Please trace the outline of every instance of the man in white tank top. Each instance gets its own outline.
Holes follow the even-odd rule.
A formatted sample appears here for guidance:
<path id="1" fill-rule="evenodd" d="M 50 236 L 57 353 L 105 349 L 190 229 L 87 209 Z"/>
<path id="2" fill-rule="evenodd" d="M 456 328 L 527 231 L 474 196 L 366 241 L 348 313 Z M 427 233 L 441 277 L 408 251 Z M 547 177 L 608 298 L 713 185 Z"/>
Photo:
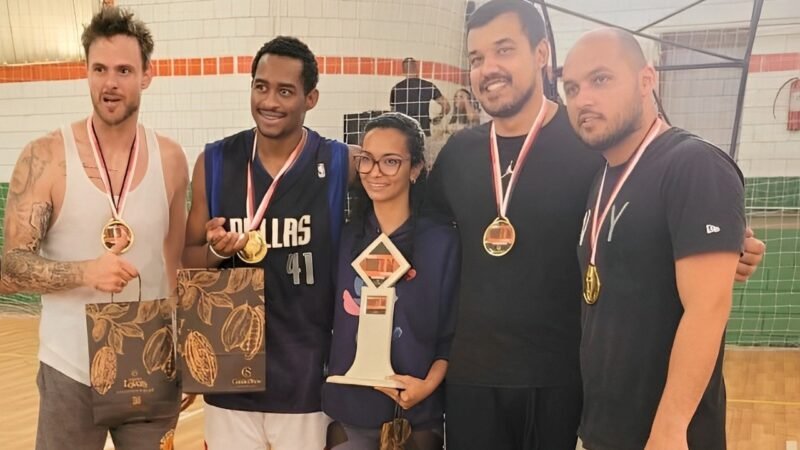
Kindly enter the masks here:
<path id="1" fill-rule="evenodd" d="M 38 383 L 40 399 L 36 450 L 72 448 L 86 450 L 103 449 L 109 432 L 117 448 L 146 449 L 170 448 L 177 417 L 152 422 L 128 424 L 111 429 L 93 424 L 84 304 L 111 300 L 128 301 L 138 297 L 138 283 L 127 283 L 139 275 L 142 281 L 142 299 L 165 298 L 174 286 L 184 240 L 186 190 L 188 182 L 188 165 L 181 146 L 137 123 L 141 94 L 151 83 L 150 60 L 154 44 L 148 28 L 131 13 L 108 6 L 93 18 L 81 37 L 87 60 L 87 76 L 94 113 L 88 118 L 61 128 L 30 143 L 21 153 L 10 182 L 5 222 L 5 245 L 2 272 L 4 284 L 12 291 L 42 294 Z M 108 249 L 100 237 L 112 217 L 125 225 L 112 226 L 123 239 L 110 240 Z"/>

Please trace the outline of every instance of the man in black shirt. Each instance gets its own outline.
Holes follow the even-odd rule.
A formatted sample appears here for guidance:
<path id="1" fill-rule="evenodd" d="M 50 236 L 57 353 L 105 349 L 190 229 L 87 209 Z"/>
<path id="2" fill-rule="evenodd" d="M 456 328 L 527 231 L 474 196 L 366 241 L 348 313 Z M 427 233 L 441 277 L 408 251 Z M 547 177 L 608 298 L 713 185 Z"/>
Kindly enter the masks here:
<path id="1" fill-rule="evenodd" d="M 657 85 L 656 73 L 632 35 L 621 30 L 603 29 L 585 34 L 570 51 L 564 65 L 564 88 L 570 120 L 581 140 L 608 160 L 604 171 L 596 177 L 588 200 L 578 250 L 584 279 L 583 336 L 580 349 L 585 401 L 579 433 L 587 450 L 725 450 L 725 390 L 722 375 L 724 332 L 731 306 L 734 276 L 745 230 L 743 176 L 734 162 L 721 149 L 682 129 L 671 127 L 660 118 L 651 93 Z"/>
<path id="2" fill-rule="evenodd" d="M 445 145 L 429 177 L 430 201 L 433 208 L 457 221 L 463 246 L 457 327 L 449 362 L 446 403 L 448 450 L 477 449 L 510 450 L 522 449 L 571 450 L 575 448 L 582 398 L 579 363 L 581 274 L 575 252 L 584 208 L 594 176 L 604 166 L 601 156 L 586 149 L 570 127 L 565 109 L 543 98 L 541 72 L 549 57 L 542 18 L 531 4 L 521 1 L 493 0 L 480 7 L 469 19 L 467 35 L 472 89 L 484 109 L 493 117 L 493 122 L 455 134 Z M 752 240 L 756 255 L 747 254 L 741 269 L 744 278 L 761 258 L 760 242 Z"/>
<path id="3" fill-rule="evenodd" d="M 390 105 L 393 110 L 411 116 L 419 122 L 427 136 L 430 136 L 430 128 L 431 122 L 429 108 L 432 100 L 437 102 L 441 108 L 441 112 L 434 121 L 436 123 L 450 111 L 450 105 L 448 101 L 434 84 L 419 77 L 419 70 L 417 61 L 409 57 L 403 61 L 403 70 L 406 78 L 393 87 L 390 94 Z"/>
<path id="4" fill-rule="evenodd" d="M 472 89 L 484 110 L 493 117 L 493 122 L 459 132 L 448 141 L 434 166 L 430 180 L 431 200 L 435 208 L 457 221 L 462 243 L 462 268 L 456 333 L 451 352 L 447 380 L 447 449 L 520 449 L 575 450 L 581 406 L 581 388 L 578 353 L 580 337 L 580 271 L 574 251 L 586 198 L 594 175 L 602 166 L 602 157 L 585 149 L 570 128 L 565 110 L 544 98 L 541 71 L 549 57 L 542 18 L 528 2 L 494 0 L 477 9 L 469 20 L 467 41 Z M 508 222 L 516 230 L 513 246 L 501 257 L 490 235 L 509 232 L 486 230 L 490 224 Z M 490 150 L 493 139 L 497 144 L 496 160 Z M 524 145 L 528 134 L 533 145 Z"/>

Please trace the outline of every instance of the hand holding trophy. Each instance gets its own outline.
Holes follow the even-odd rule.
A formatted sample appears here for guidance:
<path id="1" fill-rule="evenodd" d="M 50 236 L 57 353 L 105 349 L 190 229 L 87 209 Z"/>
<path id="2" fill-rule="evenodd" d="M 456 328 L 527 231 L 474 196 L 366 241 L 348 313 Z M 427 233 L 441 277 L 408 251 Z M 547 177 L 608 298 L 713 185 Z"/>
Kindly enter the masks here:
<path id="1" fill-rule="evenodd" d="M 408 262 L 385 234 L 381 234 L 353 261 L 352 266 L 366 284 L 361 290 L 361 300 L 358 329 L 356 355 L 352 366 L 344 376 L 329 376 L 327 381 L 331 383 L 346 384 L 376 387 L 403 388 L 403 383 L 391 378 L 396 374 L 391 365 L 391 346 L 394 306 L 396 295 L 394 286 L 411 267 Z"/>

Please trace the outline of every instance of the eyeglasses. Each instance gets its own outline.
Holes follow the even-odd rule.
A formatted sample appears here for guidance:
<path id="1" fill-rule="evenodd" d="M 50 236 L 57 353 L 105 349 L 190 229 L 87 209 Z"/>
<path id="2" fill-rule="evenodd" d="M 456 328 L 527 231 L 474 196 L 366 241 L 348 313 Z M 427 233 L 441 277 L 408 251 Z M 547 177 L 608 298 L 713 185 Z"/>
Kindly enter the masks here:
<path id="1" fill-rule="evenodd" d="M 392 176 L 398 173 L 403 161 L 411 159 L 408 157 L 404 158 L 399 156 L 392 155 L 388 155 L 376 160 L 371 156 L 367 154 L 354 155 L 354 159 L 357 172 L 363 174 L 369 174 L 377 163 L 380 173 L 386 176 Z"/>

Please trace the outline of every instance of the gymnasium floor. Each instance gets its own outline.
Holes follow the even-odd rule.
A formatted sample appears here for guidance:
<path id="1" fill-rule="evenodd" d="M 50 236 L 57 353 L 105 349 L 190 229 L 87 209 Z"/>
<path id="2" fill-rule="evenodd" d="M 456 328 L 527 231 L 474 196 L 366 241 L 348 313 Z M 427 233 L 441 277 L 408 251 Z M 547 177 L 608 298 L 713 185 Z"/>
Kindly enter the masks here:
<path id="1" fill-rule="evenodd" d="M 728 422 L 729 450 L 797 450 L 800 439 L 800 350 L 769 350 L 729 347 L 726 352 L 725 373 L 728 390 Z M 33 449 L 38 405 L 38 396 L 35 383 L 38 317 L 0 314 L 0 384 L 3 394 L 0 416 L 0 445 L 5 450 L 24 450 Z M 202 405 L 199 401 L 182 415 L 176 433 L 175 448 L 179 450 L 202 450 Z"/>

